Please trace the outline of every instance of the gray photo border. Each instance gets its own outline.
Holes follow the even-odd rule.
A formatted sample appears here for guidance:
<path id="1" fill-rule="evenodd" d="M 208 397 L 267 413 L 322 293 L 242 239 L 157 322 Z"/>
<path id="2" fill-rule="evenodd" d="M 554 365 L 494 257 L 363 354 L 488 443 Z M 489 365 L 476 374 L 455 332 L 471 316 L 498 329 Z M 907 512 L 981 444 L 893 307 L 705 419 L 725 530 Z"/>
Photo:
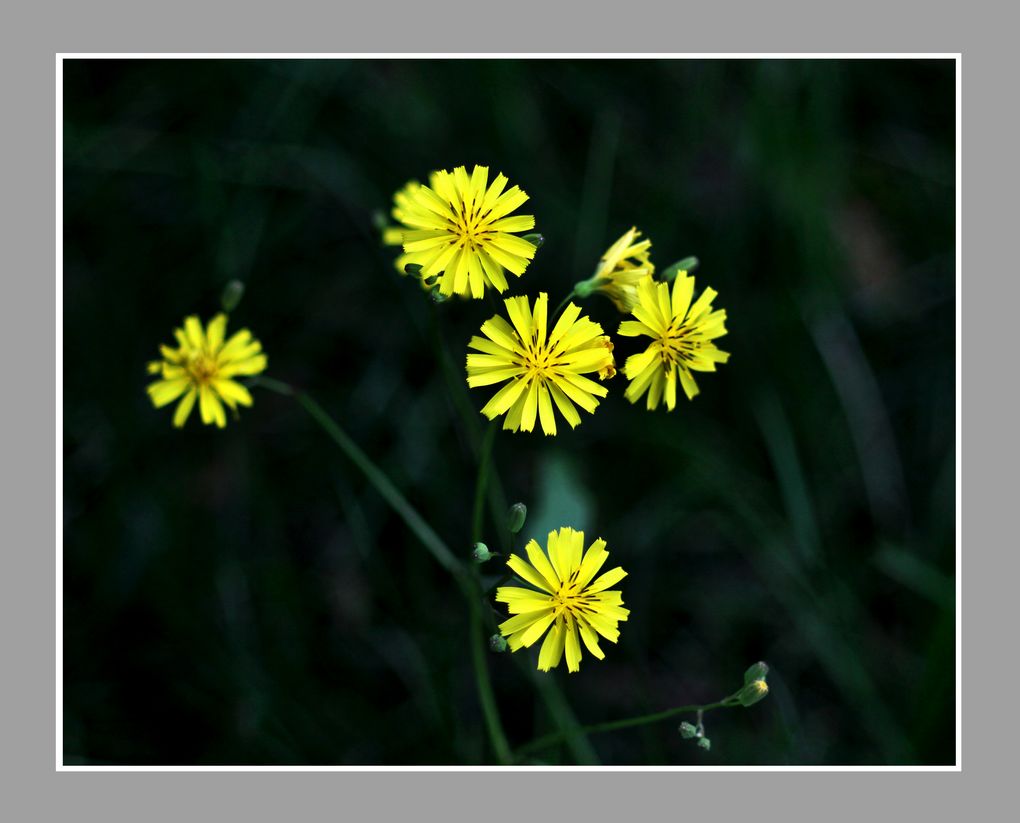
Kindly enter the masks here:
<path id="1" fill-rule="evenodd" d="M 1007 141 L 1016 134 L 1009 22 L 973 4 L 949 13 L 921 3 L 874 2 L 824 10 L 821 3 L 776 3 L 740 10 L 716 4 L 655 10 L 655 3 L 578 4 L 563 13 L 553 4 L 522 1 L 504 9 L 475 3 L 432 2 L 404 9 L 293 2 L 279 9 L 192 1 L 146 8 L 142 2 L 96 2 L 63 8 L 23 3 L 3 13 L 10 47 L 5 53 L 8 99 L 5 205 L 9 254 L 4 289 L 7 387 L 4 476 L 8 502 L 5 582 L 8 718 L 5 746 L 15 773 L 4 806 L 17 812 L 10 819 L 104 818 L 108 820 L 179 820 L 182 816 L 269 819 L 306 814 L 389 820 L 404 815 L 503 818 L 536 812 L 607 817 L 667 815 L 737 819 L 749 816 L 844 819 L 912 812 L 911 816 L 954 819 L 988 801 L 1016 754 L 1006 750 L 1013 704 L 1015 640 L 1005 634 L 1015 621 L 1007 591 L 1016 561 L 1003 515 L 1010 513 L 1009 453 L 1017 450 L 1007 426 L 1016 415 L 1008 373 L 994 362 L 1012 349 L 999 316 L 1018 303 L 1004 245 L 1011 238 Z M 57 280 L 53 272 L 56 176 L 54 84 L 57 52 L 491 52 L 612 53 L 630 51 L 789 52 L 803 53 L 916 51 L 961 54 L 964 122 L 962 202 L 971 206 L 963 223 L 968 270 L 986 284 L 968 291 L 967 387 L 972 400 L 964 421 L 969 460 L 960 462 L 971 491 L 964 499 L 971 556 L 962 599 L 971 606 L 962 627 L 968 667 L 963 692 L 963 773 L 808 774 L 795 772 L 543 773 L 444 772 L 382 773 L 56 773 L 54 761 L 55 569 L 53 525 L 61 504 L 60 409 L 54 398 L 54 426 L 33 401 L 55 394 Z M 1014 296 L 988 287 L 997 278 Z"/>

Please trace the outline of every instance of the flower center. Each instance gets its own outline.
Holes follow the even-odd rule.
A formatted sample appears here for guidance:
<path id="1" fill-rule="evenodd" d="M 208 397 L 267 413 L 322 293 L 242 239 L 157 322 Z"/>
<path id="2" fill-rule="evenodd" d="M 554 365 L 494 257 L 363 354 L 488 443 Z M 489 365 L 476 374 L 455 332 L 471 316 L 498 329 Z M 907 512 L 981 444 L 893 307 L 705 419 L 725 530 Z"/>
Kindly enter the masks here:
<path id="1" fill-rule="evenodd" d="M 702 346 L 701 341 L 690 340 L 691 329 L 682 323 L 676 328 L 671 324 L 663 337 L 656 341 L 663 364 L 668 367 L 674 364 L 680 365 L 693 360 L 696 350 Z"/>
<path id="2" fill-rule="evenodd" d="M 188 370 L 195 382 L 201 385 L 205 384 L 215 377 L 217 370 L 217 365 L 215 359 L 203 353 L 199 353 L 189 359 L 188 366 Z"/>
<path id="3" fill-rule="evenodd" d="M 462 204 L 459 208 L 450 203 L 451 209 L 456 217 L 451 226 L 451 233 L 455 235 L 461 245 L 477 250 L 488 238 L 488 222 L 487 217 L 491 209 L 482 214 L 479 203 L 475 203 L 468 209 L 464 209 Z"/>
<path id="4" fill-rule="evenodd" d="M 567 613 L 574 615 L 581 614 L 587 611 L 592 611 L 590 603 L 590 596 L 584 593 L 575 583 L 576 577 L 576 571 L 560 587 L 553 595 L 552 599 L 556 615 Z"/>

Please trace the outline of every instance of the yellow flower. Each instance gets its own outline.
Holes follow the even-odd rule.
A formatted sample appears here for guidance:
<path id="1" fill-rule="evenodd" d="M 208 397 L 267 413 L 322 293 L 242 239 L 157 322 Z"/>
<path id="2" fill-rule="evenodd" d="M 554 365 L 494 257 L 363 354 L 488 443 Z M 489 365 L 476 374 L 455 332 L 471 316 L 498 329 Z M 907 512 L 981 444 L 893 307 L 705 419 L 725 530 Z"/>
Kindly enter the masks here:
<path id="1" fill-rule="evenodd" d="M 411 196 L 421 185 L 418 181 L 414 180 L 408 182 L 405 186 L 395 193 L 393 197 L 394 204 L 391 213 L 393 218 L 402 223 L 405 210 L 409 205 Z M 382 243 L 387 246 L 403 246 L 405 229 L 401 226 L 387 225 L 382 230 Z M 405 266 L 411 262 L 409 254 L 402 253 L 394 261 L 395 268 L 402 276 L 407 274 Z"/>
<path id="2" fill-rule="evenodd" d="M 653 341 L 643 353 L 628 357 L 624 369 L 626 377 L 631 381 L 625 393 L 627 399 L 633 404 L 647 391 L 647 409 L 656 409 L 663 397 L 670 412 L 675 408 L 677 376 L 688 398 L 692 400 L 699 391 L 691 371 L 715 371 L 715 364 L 728 362 L 729 354 L 718 349 L 713 341 L 727 333 L 725 326 L 726 310 L 712 310 L 711 304 L 717 293 L 712 288 L 706 288 L 697 301 L 691 304 L 695 280 L 684 271 L 679 271 L 670 294 L 669 283 L 657 283 L 648 275 L 637 286 L 638 302 L 632 310 L 633 320 L 622 321 L 618 333 L 624 336 L 649 336 Z"/>
<path id="3" fill-rule="evenodd" d="M 542 291 L 535 302 L 533 314 L 526 296 L 506 298 L 505 303 L 512 325 L 497 315 L 483 323 L 481 331 L 486 337 L 472 336 L 468 347 L 482 353 L 467 355 L 467 382 L 471 388 L 507 382 L 480 411 L 491 420 L 506 412 L 503 429 L 532 431 L 538 418 L 546 435 L 556 435 L 553 402 L 573 429 L 581 422 L 574 403 L 592 414 L 597 407 L 599 398 L 607 396 L 606 388 L 582 375 L 596 371 L 602 380 L 615 375 L 613 345 L 600 326 L 586 317 L 579 317 L 580 309 L 571 302 L 547 336 L 547 315 L 548 295 Z"/>
<path id="4" fill-rule="evenodd" d="M 538 248 L 532 243 L 512 233 L 530 230 L 535 226 L 534 217 L 529 215 L 508 216 L 529 198 L 517 185 L 505 190 L 507 178 L 501 174 L 488 186 L 488 167 L 476 166 L 469 178 L 465 167 L 431 173 L 428 185 L 409 185 L 396 195 L 393 216 L 403 224 L 403 264 L 422 265 L 421 278 L 438 277 L 439 293 L 446 296 L 454 294 L 482 299 L 487 284 L 501 293 L 508 288 L 504 269 L 520 277 Z"/>
<path id="5" fill-rule="evenodd" d="M 654 274 L 655 268 L 649 258 L 650 240 L 636 241 L 642 233 L 633 227 L 611 246 L 602 257 L 594 277 L 582 284 L 580 294 L 585 297 L 593 291 L 600 291 L 610 298 L 618 310 L 624 313 L 629 313 L 637 302 L 637 284 L 644 276 Z"/>
<path id="6" fill-rule="evenodd" d="M 509 586 L 497 588 L 495 601 L 505 603 L 513 617 L 499 625 L 500 634 L 506 638 L 511 651 L 531 646 L 549 629 L 539 653 L 538 670 L 547 671 L 558 665 L 565 651 L 568 672 L 578 672 L 581 658 L 580 639 L 591 654 L 600 660 L 605 657 L 598 644 L 597 634 L 616 644 L 619 635 L 618 623 L 627 620 L 630 611 L 622 607 L 622 592 L 607 590 L 626 576 L 626 572 L 619 566 L 592 580 L 608 558 L 604 540 L 596 539 L 583 554 L 584 533 L 565 527 L 547 534 L 548 554 L 532 539 L 525 548 L 530 563 L 513 554 L 506 564 L 521 578 L 536 589 Z"/>
<path id="7" fill-rule="evenodd" d="M 162 359 L 148 363 L 148 372 L 162 376 L 146 388 L 155 408 L 164 406 L 180 398 L 172 420 L 175 427 L 183 427 L 197 399 L 203 423 L 225 427 L 226 417 L 221 401 L 234 411 L 238 405 L 250 406 L 253 400 L 247 389 L 232 378 L 260 373 L 266 368 L 267 360 L 260 344 L 247 329 L 242 329 L 225 341 L 227 315 L 219 313 L 209 323 L 204 331 L 198 316 L 187 316 L 182 327 L 174 330 L 178 348 L 160 345 Z"/>

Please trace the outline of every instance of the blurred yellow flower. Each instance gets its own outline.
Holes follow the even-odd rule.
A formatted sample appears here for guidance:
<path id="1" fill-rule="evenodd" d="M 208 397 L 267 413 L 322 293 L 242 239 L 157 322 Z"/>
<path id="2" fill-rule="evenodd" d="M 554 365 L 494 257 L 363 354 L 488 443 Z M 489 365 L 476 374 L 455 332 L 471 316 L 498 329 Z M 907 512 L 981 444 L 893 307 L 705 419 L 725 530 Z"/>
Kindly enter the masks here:
<path id="1" fill-rule="evenodd" d="M 648 275 L 637 285 L 638 301 L 631 312 L 635 319 L 621 322 L 618 334 L 625 336 L 649 336 L 653 341 L 643 353 L 628 357 L 624 369 L 626 377 L 631 381 L 625 393 L 627 399 L 633 404 L 647 391 L 647 409 L 655 410 L 664 397 L 668 411 L 676 406 L 676 386 L 678 378 L 689 400 L 699 392 L 691 371 L 715 371 L 716 363 L 726 363 L 730 354 L 718 349 L 713 341 L 727 333 L 725 326 L 726 310 L 713 310 L 711 304 L 718 293 L 707 287 L 695 303 L 691 304 L 695 280 L 684 271 L 679 271 L 674 282 L 671 296 L 669 283 L 657 283 Z"/>
<path id="2" fill-rule="evenodd" d="M 185 318 L 183 327 L 174 330 L 178 348 L 160 345 L 162 359 L 148 363 L 148 373 L 161 375 L 159 379 L 149 385 L 147 391 L 155 407 L 162 407 L 180 398 L 173 417 L 174 427 L 183 427 L 198 399 L 202 423 L 225 427 L 226 417 L 221 401 L 234 411 L 238 405 L 251 406 L 252 399 L 248 389 L 231 378 L 258 374 L 266 368 L 267 360 L 260 344 L 247 329 L 242 329 L 225 341 L 227 315 L 219 313 L 204 328 L 196 315 Z"/>
<path id="3" fill-rule="evenodd" d="M 403 216 L 410 202 L 410 196 L 422 185 L 417 181 L 412 180 L 394 194 L 393 199 L 394 204 L 391 212 L 392 218 L 403 224 Z M 387 246 L 403 246 L 405 229 L 401 226 L 387 225 L 382 228 L 382 243 Z M 410 256 L 402 252 L 394 261 L 395 268 L 402 276 L 407 274 L 405 267 L 411 261 Z"/>
<path id="4" fill-rule="evenodd" d="M 533 313 L 526 296 L 507 298 L 505 303 L 512 325 L 498 315 L 484 322 L 480 330 L 486 337 L 473 336 L 468 346 L 481 354 L 468 353 L 466 360 L 468 384 L 471 388 L 507 382 L 480 411 L 491 420 L 506 413 L 503 429 L 532 431 L 538 418 L 546 435 L 556 435 L 554 404 L 573 429 L 581 422 L 575 404 L 592 414 L 608 389 L 582 375 L 594 372 L 603 380 L 616 374 L 612 343 L 599 324 L 579 315 L 581 310 L 571 302 L 547 335 L 548 295 L 542 291 L 535 302 Z"/>
<path id="5" fill-rule="evenodd" d="M 422 279 L 437 277 L 439 293 L 445 296 L 455 294 L 482 299 L 486 286 L 491 286 L 501 293 L 508 288 L 504 269 L 520 277 L 534 256 L 537 246 L 512 232 L 530 231 L 535 225 L 535 218 L 529 215 L 509 215 L 528 200 L 528 195 L 517 186 L 504 190 L 508 179 L 500 173 L 489 186 L 487 167 L 475 165 L 470 178 L 464 166 L 448 171 L 437 171 L 430 174 L 429 185 L 410 184 L 395 195 L 395 207 L 392 214 L 403 226 L 402 241 L 405 254 L 398 261 L 401 271 L 406 264 L 420 264 Z"/>
<path id="6" fill-rule="evenodd" d="M 654 273 L 655 268 L 650 259 L 651 240 L 638 240 L 642 233 L 633 227 L 620 238 L 603 254 L 593 278 L 579 285 L 579 295 L 585 297 L 593 291 L 600 291 L 610 298 L 618 310 L 628 314 L 637 302 L 637 284 L 643 277 Z"/>
<path id="7" fill-rule="evenodd" d="M 499 626 L 500 634 L 506 638 L 511 651 L 531 646 L 548 631 L 539 653 L 538 670 L 547 671 L 557 666 L 565 653 L 568 672 L 578 672 L 581 658 L 580 641 L 598 660 L 605 657 L 598 643 L 598 634 L 615 644 L 619 638 L 618 623 L 628 619 L 629 610 L 622 608 L 622 592 L 607 590 L 626 576 L 626 572 L 619 566 L 594 579 L 608 557 L 605 540 L 597 539 L 583 553 L 584 533 L 568 527 L 548 533 L 546 554 L 534 539 L 525 548 L 529 562 L 514 554 L 506 563 L 516 575 L 535 588 L 509 586 L 497 588 L 495 600 L 506 604 L 512 617 Z"/>

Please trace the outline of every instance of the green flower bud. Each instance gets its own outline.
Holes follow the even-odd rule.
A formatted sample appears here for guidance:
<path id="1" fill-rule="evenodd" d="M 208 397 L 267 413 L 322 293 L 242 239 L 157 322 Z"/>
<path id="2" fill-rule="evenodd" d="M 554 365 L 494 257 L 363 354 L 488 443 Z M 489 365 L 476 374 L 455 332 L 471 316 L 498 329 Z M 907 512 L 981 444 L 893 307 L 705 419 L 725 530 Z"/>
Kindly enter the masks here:
<path id="1" fill-rule="evenodd" d="M 494 653 L 501 653 L 506 651 L 508 647 L 506 640 L 500 634 L 493 634 L 489 640 L 489 649 Z"/>
<path id="2" fill-rule="evenodd" d="M 512 505 L 509 510 L 507 521 L 509 530 L 512 534 L 516 534 L 520 532 L 526 520 L 527 514 L 527 508 L 524 503 L 519 502 Z"/>
<path id="3" fill-rule="evenodd" d="M 375 209 L 372 214 L 372 223 L 376 230 L 381 232 L 388 227 L 388 221 L 385 213 L 380 209 Z"/>
<path id="4" fill-rule="evenodd" d="M 489 551 L 487 545 L 481 542 L 474 543 L 472 554 L 472 558 L 478 563 L 483 563 L 492 558 L 495 555 Z"/>
<path id="5" fill-rule="evenodd" d="M 245 287 L 241 281 L 235 279 L 228 282 L 221 293 L 221 305 L 224 312 L 229 313 L 233 311 L 239 304 L 244 295 Z"/>
<path id="6" fill-rule="evenodd" d="M 697 268 L 699 264 L 698 258 L 691 256 L 674 263 L 663 270 L 660 275 L 663 282 L 670 282 L 675 279 L 679 272 L 683 271 L 689 273 Z"/>
<path id="7" fill-rule="evenodd" d="M 535 248 L 540 248 L 544 243 L 544 236 L 539 233 L 531 233 L 523 236 L 522 239 L 531 243 L 537 247 Z"/>
<path id="8" fill-rule="evenodd" d="M 743 687 L 736 695 L 738 701 L 742 706 L 747 707 L 751 706 L 763 699 L 768 693 L 768 686 L 764 680 L 754 680 Z"/>
<path id="9" fill-rule="evenodd" d="M 697 734 L 697 730 L 694 725 L 686 721 L 685 721 L 680 724 L 679 729 L 682 738 L 687 739 L 694 738 Z"/>
<path id="10" fill-rule="evenodd" d="M 702 749 L 706 751 L 710 751 L 711 747 L 711 743 L 710 739 L 706 737 L 701 737 L 698 741 L 697 745 Z"/>
<path id="11" fill-rule="evenodd" d="M 769 670 L 767 664 L 763 662 L 757 662 L 748 668 L 744 675 L 744 684 L 747 685 L 757 680 L 764 680 Z"/>

